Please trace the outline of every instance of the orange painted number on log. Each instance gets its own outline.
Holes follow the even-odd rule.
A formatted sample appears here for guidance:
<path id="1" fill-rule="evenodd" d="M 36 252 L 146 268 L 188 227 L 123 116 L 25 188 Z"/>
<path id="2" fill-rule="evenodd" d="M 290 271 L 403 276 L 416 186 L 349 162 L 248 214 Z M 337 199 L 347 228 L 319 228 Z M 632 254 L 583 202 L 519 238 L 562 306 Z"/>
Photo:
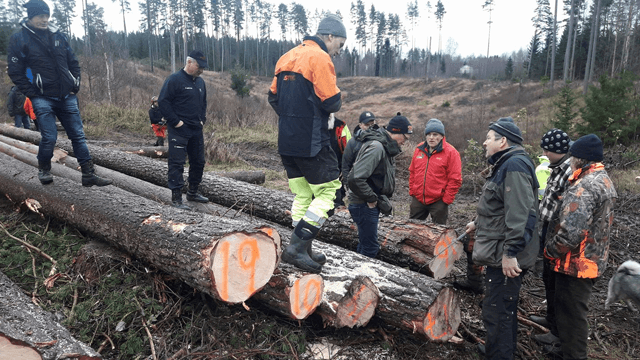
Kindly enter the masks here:
<path id="1" fill-rule="evenodd" d="M 368 308 L 373 305 L 373 301 L 369 301 L 356 315 L 357 308 L 355 300 L 353 303 L 353 310 L 347 315 L 350 317 L 355 321 L 357 321 Z M 357 299 L 362 292 L 366 289 L 366 285 L 361 285 L 360 289 L 358 291 L 353 298 Z"/>
<path id="2" fill-rule="evenodd" d="M 249 279 L 247 287 L 247 293 L 252 294 L 255 290 L 255 266 L 260 254 L 256 238 L 248 238 L 239 245 L 238 252 L 238 259 L 240 267 L 244 270 L 249 272 Z M 245 257 L 246 250 L 247 249 L 248 253 Z M 249 261 L 245 260 L 249 259 Z"/>
<path id="3" fill-rule="evenodd" d="M 223 242 L 220 251 L 222 255 L 223 264 L 222 265 L 222 280 L 219 285 L 218 289 L 221 299 L 226 300 L 228 299 L 228 280 L 229 258 L 229 250 L 230 246 L 229 242 Z"/>
<path id="4" fill-rule="evenodd" d="M 451 250 L 454 258 L 457 254 L 457 251 L 452 247 L 450 246 L 452 245 L 450 239 L 447 237 L 444 238 L 450 241 L 439 241 L 436 247 L 435 252 L 437 254 L 437 258 L 441 260 L 444 260 L 446 268 L 449 268 L 449 258 L 450 260 L 449 252 L 451 248 Z"/>
<path id="5" fill-rule="evenodd" d="M 297 316 L 301 314 L 301 309 L 300 305 L 302 305 L 302 310 L 306 313 L 312 312 L 319 303 L 321 294 L 321 285 L 319 281 L 315 279 L 310 279 L 306 284 L 301 298 L 300 293 L 300 281 L 296 281 L 293 287 L 293 292 L 294 292 L 292 308 L 293 313 Z M 315 291 L 315 295 L 311 304 L 309 301 L 310 293 L 313 287 Z"/>
<path id="6" fill-rule="evenodd" d="M 445 336 L 447 333 L 446 331 L 438 335 L 435 334 L 433 328 L 436 324 L 436 320 L 432 318 L 432 314 L 428 312 L 426 322 L 424 329 L 424 333 L 428 335 L 431 340 L 437 340 Z M 448 313 L 446 304 L 442 304 L 442 311 L 444 315 L 444 322 L 448 324 Z"/>

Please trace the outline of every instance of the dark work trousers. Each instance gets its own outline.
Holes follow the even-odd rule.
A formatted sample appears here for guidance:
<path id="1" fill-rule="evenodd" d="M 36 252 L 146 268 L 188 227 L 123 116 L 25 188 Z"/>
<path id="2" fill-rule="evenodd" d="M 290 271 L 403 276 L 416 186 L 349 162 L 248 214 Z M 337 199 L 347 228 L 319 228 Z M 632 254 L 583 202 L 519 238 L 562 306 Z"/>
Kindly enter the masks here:
<path id="1" fill-rule="evenodd" d="M 487 333 L 485 346 L 486 352 L 485 359 L 497 360 L 498 359 L 514 359 L 517 341 L 517 306 L 519 298 L 519 291 L 526 271 L 524 271 L 518 276 L 514 278 L 509 278 L 504 275 L 501 267 L 487 267 L 485 279 L 485 296 L 482 308 L 482 314 L 484 326 Z"/>
<path id="2" fill-rule="evenodd" d="M 543 259 L 543 281 L 545 288 L 545 294 L 547 302 L 547 311 L 546 318 L 549 324 L 549 330 L 553 335 L 558 336 L 558 329 L 556 324 L 557 320 L 556 315 L 556 307 L 555 303 L 556 289 L 556 272 L 552 270 L 553 265 L 551 263 L 548 259 Z"/>
<path id="3" fill-rule="evenodd" d="M 189 163 L 189 185 L 197 187 L 201 182 L 205 163 L 204 150 L 204 142 L 202 128 L 192 127 L 186 124 L 178 128 L 168 126 L 168 185 L 169 189 L 181 189 L 184 185 L 183 173 L 184 171 L 185 158 L 188 157 Z"/>
<path id="4" fill-rule="evenodd" d="M 564 360 L 581 359 L 587 359 L 587 342 L 589 327 L 587 317 L 589 309 L 588 304 L 592 289 L 597 279 L 590 279 L 578 278 L 560 273 L 555 273 L 555 300 L 557 327 L 562 347 L 562 351 Z"/>
<path id="5" fill-rule="evenodd" d="M 431 204 L 426 205 L 422 203 L 413 196 L 410 206 L 410 219 L 424 220 L 431 214 L 432 221 L 438 224 L 445 225 L 447 221 L 448 217 L 448 205 L 441 200 L 439 200 Z"/>

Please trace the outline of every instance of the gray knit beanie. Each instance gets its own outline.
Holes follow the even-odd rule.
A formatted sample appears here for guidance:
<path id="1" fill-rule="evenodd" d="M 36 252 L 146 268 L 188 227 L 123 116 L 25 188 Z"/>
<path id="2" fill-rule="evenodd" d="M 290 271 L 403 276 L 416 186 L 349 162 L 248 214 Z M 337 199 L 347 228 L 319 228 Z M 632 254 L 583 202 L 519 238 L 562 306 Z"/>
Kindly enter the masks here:
<path id="1" fill-rule="evenodd" d="M 445 129 L 443 124 L 440 120 L 433 118 L 428 121 L 426 125 L 425 131 L 425 135 L 426 135 L 431 132 L 435 132 L 445 136 Z"/>
<path id="2" fill-rule="evenodd" d="M 320 22 L 318 27 L 317 34 L 328 35 L 332 35 L 344 38 L 348 38 L 347 37 L 346 29 L 341 19 L 337 15 L 333 14 L 327 14 Z"/>
<path id="3" fill-rule="evenodd" d="M 36 16 L 41 15 L 50 15 L 50 10 L 48 4 L 41 0 L 31 0 L 23 5 L 27 10 L 27 18 L 30 19 Z"/>
<path id="4" fill-rule="evenodd" d="M 523 139 L 521 131 L 514 122 L 514 120 L 510 117 L 504 117 L 490 124 L 489 129 L 494 131 L 499 134 L 505 137 L 514 143 L 521 145 L 523 141 Z"/>

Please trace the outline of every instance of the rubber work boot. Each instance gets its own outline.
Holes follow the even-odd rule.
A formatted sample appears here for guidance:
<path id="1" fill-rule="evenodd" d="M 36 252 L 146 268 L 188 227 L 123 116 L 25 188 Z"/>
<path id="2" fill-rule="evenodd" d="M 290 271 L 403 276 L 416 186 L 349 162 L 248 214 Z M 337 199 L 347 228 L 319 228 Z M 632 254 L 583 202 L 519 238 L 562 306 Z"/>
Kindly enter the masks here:
<path id="1" fill-rule="evenodd" d="M 196 184 L 196 186 L 190 185 L 186 197 L 188 201 L 192 201 L 202 203 L 208 203 L 210 200 L 202 195 L 197 191 L 198 187 Z"/>
<path id="2" fill-rule="evenodd" d="M 90 160 L 81 165 L 82 179 L 82 185 L 86 187 L 90 187 L 94 185 L 99 186 L 106 186 L 112 184 L 112 180 L 99 177 L 99 176 L 95 175 L 94 163 Z"/>
<path id="3" fill-rule="evenodd" d="M 318 228 L 301 220 L 297 225 L 292 234 L 289 245 L 285 249 L 282 254 L 282 260 L 287 263 L 291 264 L 305 271 L 313 273 L 320 273 L 322 269 L 322 265 L 312 259 L 309 254 L 309 250 L 313 241 L 319 230 Z"/>
<path id="4" fill-rule="evenodd" d="M 311 242 L 309 242 L 309 244 L 307 248 L 307 252 L 311 259 L 317 263 L 321 265 L 325 264 L 327 260 L 326 256 L 322 253 L 318 252 L 313 252 Z"/>
<path id="5" fill-rule="evenodd" d="M 538 334 L 533 336 L 535 341 L 539 343 L 549 345 L 560 344 L 560 337 L 556 336 L 550 332 L 543 334 Z"/>
<path id="6" fill-rule="evenodd" d="M 39 167 L 38 178 L 43 185 L 49 184 L 53 182 L 53 177 L 51 173 L 50 174 L 51 167 L 51 163 L 50 161 L 46 162 L 42 161 L 39 161 Z"/>
<path id="7" fill-rule="evenodd" d="M 177 208 L 180 209 L 187 210 L 191 210 L 191 208 L 182 202 L 182 194 L 181 189 L 172 189 L 172 206 Z"/>

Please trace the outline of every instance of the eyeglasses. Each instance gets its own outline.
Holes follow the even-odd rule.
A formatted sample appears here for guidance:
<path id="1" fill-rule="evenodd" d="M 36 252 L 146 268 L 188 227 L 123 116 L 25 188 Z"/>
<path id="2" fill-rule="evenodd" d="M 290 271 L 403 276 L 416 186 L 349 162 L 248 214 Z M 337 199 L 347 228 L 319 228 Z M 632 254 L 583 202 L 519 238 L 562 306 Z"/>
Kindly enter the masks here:
<path id="1" fill-rule="evenodd" d="M 407 141 L 410 137 L 410 134 L 403 134 L 404 137 Z"/>
<path id="2" fill-rule="evenodd" d="M 345 43 L 343 42 L 341 43 L 340 44 L 340 49 L 342 49 Z"/>

